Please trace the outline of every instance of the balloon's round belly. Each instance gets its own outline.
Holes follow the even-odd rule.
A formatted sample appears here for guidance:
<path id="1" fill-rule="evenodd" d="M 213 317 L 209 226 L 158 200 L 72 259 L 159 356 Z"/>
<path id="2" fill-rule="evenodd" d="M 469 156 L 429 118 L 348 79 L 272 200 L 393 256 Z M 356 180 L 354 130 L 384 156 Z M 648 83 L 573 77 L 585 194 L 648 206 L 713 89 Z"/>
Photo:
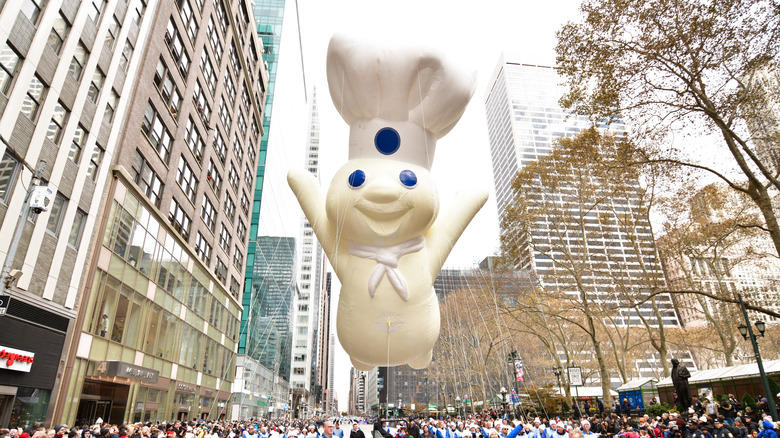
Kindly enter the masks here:
<path id="1" fill-rule="evenodd" d="M 390 366 L 405 364 L 431 351 L 439 335 L 440 319 L 438 300 L 430 283 L 421 285 L 409 284 L 409 301 L 404 301 L 386 280 L 381 282 L 373 298 L 369 295 L 367 284 L 347 278 L 342 285 L 339 301 L 337 320 L 337 330 L 340 342 L 346 351 L 352 358 L 364 363 L 379 366 L 385 365 Z"/>

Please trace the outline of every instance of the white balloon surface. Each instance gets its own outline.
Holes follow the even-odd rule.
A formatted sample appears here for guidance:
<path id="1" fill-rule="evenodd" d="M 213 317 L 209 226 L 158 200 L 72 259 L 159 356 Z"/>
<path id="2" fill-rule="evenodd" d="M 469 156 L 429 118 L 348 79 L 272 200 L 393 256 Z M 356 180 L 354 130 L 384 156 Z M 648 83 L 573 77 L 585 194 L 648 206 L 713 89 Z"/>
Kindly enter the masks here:
<path id="1" fill-rule="evenodd" d="M 364 38 L 335 35 L 331 40 L 328 51 L 327 70 L 330 93 L 335 106 L 350 127 L 349 159 L 336 174 L 324 198 L 314 175 L 302 170 L 290 170 L 288 182 L 314 230 L 342 285 L 338 306 L 337 329 L 339 339 L 357 370 L 369 370 L 376 366 L 392 366 L 406 364 L 419 369 L 429 365 L 440 328 L 439 307 L 433 284 L 456 241 L 487 199 L 487 190 L 458 193 L 456 205 L 440 215 L 438 192 L 429 174 L 437 140 L 450 131 L 461 117 L 474 91 L 475 75 L 449 65 L 435 52 L 422 48 L 367 43 Z"/>

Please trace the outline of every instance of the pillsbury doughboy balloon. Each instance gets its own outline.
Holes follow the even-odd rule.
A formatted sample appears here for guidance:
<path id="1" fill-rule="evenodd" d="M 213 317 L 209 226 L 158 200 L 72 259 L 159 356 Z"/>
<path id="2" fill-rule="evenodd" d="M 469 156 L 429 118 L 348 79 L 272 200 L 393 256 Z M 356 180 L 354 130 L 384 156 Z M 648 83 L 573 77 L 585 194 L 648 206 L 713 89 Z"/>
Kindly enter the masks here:
<path id="1" fill-rule="evenodd" d="M 428 367 L 440 328 L 440 314 L 433 283 L 456 241 L 487 199 L 487 191 L 458 194 L 456 206 L 440 215 L 438 193 L 430 175 L 437 140 L 449 132 L 460 118 L 474 91 L 475 77 L 451 66 L 433 52 L 417 48 L 373 45 L 360 39 L 335 34 L 330 42 L 327 59 L 327 73 L 332 100 L 345 121 L 350 125 L 349 159 L 336 174 L 324 199 L 314 176 L 303 170 L 291 170 L 287 176 L 290 185 L 342 284 L 338 307 L 337 330 L 340 341 L 357 370 L 406 364 L 418 369 Z"/>

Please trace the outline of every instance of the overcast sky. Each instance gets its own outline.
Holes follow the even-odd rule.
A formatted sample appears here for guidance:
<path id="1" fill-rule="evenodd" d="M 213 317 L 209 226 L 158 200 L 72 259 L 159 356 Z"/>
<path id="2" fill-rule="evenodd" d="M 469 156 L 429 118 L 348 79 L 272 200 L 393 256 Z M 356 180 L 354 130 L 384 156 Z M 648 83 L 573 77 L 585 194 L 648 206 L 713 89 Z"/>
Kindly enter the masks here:
<path id="1" fill-rule="evenodd" d="M 267 170 L 261 214 L 261 235 L 297 236 L 301 211 L 284 179 L 289 168 L 303 168 L 308 116 L 306 97 L 310 100 L 316 85 L 321 124 L 320 147 L 321 185 L 327 188 L 334 173 L 347 159 L 348 127 L 333 106 L 326 81 L 325 60 L 329 38 L 336 32 L 379 37 L 410 39 L 440 50 L 462 67 L 477 71 L 478 76 L 476 92 L 461 120 L 451 132 L 437 143 L 432 175 L 439 189 L 443 209 L 452 200 L 457 188 L 484 188 L 490 191 L 490 199 L 463 234 L 444 267 L 470 267 L 498 250 L 498 226 L 490 159 L 484 102 L 487 86 L 503 52 L 506 58 L 529 64 L 554 65 L 555 32 L 565 21 L 577 19 L 579 0 L 532 1 L 526 0 L 468 2 L 459 0 L 441 1 L 334 1 L 298 0 L 302 54 L 300 49 L 295 0 L 287 0 L 267 160 Z M 337 343 L 335 382 L 341 410 L 346 410 L 349 385 L 350 359 Z M 304 95 L 304 70 L 307 93 Z M 335 313 L 337 302 L 335 296 L 333 306 Z"/>

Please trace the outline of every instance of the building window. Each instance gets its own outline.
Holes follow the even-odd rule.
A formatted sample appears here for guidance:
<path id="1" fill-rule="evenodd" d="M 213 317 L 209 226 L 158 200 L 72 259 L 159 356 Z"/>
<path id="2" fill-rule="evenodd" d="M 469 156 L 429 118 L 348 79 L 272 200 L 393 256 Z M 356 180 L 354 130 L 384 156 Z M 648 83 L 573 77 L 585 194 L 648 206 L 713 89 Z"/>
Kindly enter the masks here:
<path id="1" fill-rule="evenodd" d="M 255 141 L 257 141 L 259 134 L 259 129 L 257 121 L 254 115 L 252 117 L 251 127 L 253 139 Z M 254 158 L 250 157 L 250 161 L 251 159 L 254 164 Z"/>
<path id="2" fill-rule="evenodd" d="M 88 16 L 93 22 L 97 23 L 102 12 L 108 0 L 92 0 L 91 5 L 88 9 Z"/>
<path id="3" fill-rule="evenodd" d="M 169 221 L 176 231 L 187 241 L 189 236 L 191 221 L 190 217 L 185 212 L 176 200 L 172 198 L 169 213 Z"/>
<path id="4" fill-rule="evenodd" d="M 214 21 L 212 17 L 209 17 L 209 23 L 207 29 L 208 38 L 213 52 L 219 64 L 221 62 L 223 51 L 222 45 L 216 29 Z"/>
<path id="5" fill-rule="evenodd" d="M 234 73 L 237 78 L 240 78 L 241 67 L 240 60 L 238 56 L 235 44 L 231 42 L 231 46 L 229 50 L 229 54 L 232 68 Z"/>
<path id="6" fill-rule="evenodd" d="M 234 191 L 238 192 L 238 182 L 239 180 L 238 173 L 235 166 L 233 162 L 231 160 L 228 178 L 229 183 L 233 187 Z"/>
<path id="7" fill-rule="evenodd" d="M 139 23 L 141 18 L 145 12 L 147 0 L 131 0 L 128 10 L 134 10 L 134 16 L 133 18 L 135 23 Z"/>
<path id="8" fill-rule="evenodd" d="M 221 163 L 224 164 L 226 159 L 226 145 L 221 135 L 218 131 L 214 138 L 213 142 L 213 146 Z"/>
<path id="9" fill-rule="evenodd" d="M 211 246 L 199 231 L 196 236 L 195 246 L 196 254 L 204 263 L 208 267 L 212 250 Z"/>
<path id="10" fill-rule="evenodd" d="M 185 140 L 198 163 L 201 163 L 205 147 L 205 143 L 198 131 L 192 118 L 190 117 L 187 122 L 185 134 Z"/>
<path id="11" fill-rule="evenodd" d="M 227 265 L 218 257 L 216 257 L 215 268 L 215 274 L 221 282 L 225 283 L 227 276 Z"/>
<path id="12" fill-rule="evenodd" d="M 173 19 L 170 19 L 166 30 L 165 41 L 168 46 L 172 56 L 177 63 L 181 73 L 186 78 L 190 62 L 190 59 L 184 48 L 182 39 L 174 23 Z"/>
<path id="13" fill-rule="evenodd" d="M 12 155 L 6 151 L 3 156 L 0 162 L 0 200 L 7 205 L 10 195 L 13 190 L 20 166 L 19 165 L 19 161 Z"/>
<path id="14" fill-rule="evenodd" d="M 87 214 L 83 211 L 81 209 L 77 209 L 71 229 L 68 240 L 68 245 L 72 247 L 77 249 L 80 245 L 86 220 Z"/>
<path id="15" fill-rule="evenodd" d="M 59 237 L 60 229 L 61 231 L 62 221 L 67 207 L 68 201 L 59 191 L 56 195 L 49 212 L 49 219 L 47 223 L 47 230 L 56 237 Z"/>
<path id="16" fill-rule="evenodd" d="M 231 283 L 229 288 L 230 292 L 234 297 L 238 298 L 240 289 L 240 285 L 238 281 L 235 277 L 231 276 Z"/>
<path id="17" fill-rule="evenodd" d="M 245 85 L 242 85 L 242 91 L 241 95 L 243 104 L 247 111 L 251 113 L 251 109 L 252 107 L 250 101 L 249 95 L 247 89 Z M 255 123 L 255 127 L 256 129 L 256 125 Z"/>
<path id="18" fill-rule="evenodd" d="M 32 78 L 21 107 L 21 113 L 26 115 L 30 120 L 35 121 L 47 87 L 43 83 L 37 75 Z"/>
<path id="19" fill-rule="evenodd" d="M 207 82 L 210 91 L 212 96 L 214 96 L 216 90 L 217 78 L 215 71 L 205 49 L 202 53 L 200 61 L 200 66 L 203 75 Z"/>
<path id="20" fill-rule="evenodd" d="M 245 137 L 247 128 L 245 120 L 243 113 L 243 111 L 239 110 L 238 125 L 239 130 L 241 133 L 242 137 Z"/>
<path id="21" fill-rule="evenodd" d="M 249 161 L 249 165 L 253 166 L 257 165 L 256 158 L 256 152 L 254 147 L 251 142 L 248 142 L 247 145 L 248 157 Z"/>
<path id="22" fill-rule="evenodd" d="M 228 25 L 227 14 L 222 0 L 215 0 L 215 10 L 217 14 L 218 21 L 220 25 L 223 35 L 223 36 L 227 33 Z"/>
<path id="23" fill-rule="evenodd" d="M 239 270 L 243 270 L 244 256 L 240 249 L 239 245 L 234 245 L 233 263 L 235 268 Z"/>
<path id="24" fill-rule="evenodd" d="M 171 134 L 165 126 L 153 105 L 150 101 L 145 112 L 142 124 L 142 130 L 157 151 L 163 161 L 167 163 L 170 156 L 171 140 Z"/>
<path id="25" fill-rule="evenodd" d="M 64 128 L 69 112 L 64 107 L 60 101 L 54 106 L 54 111 L 47 132 L 46 137 L 55 144 L 59 145 L 63 128 Z"/>
<path id="26" fill-rule="evenodd" d="M 52 50 L 57 54 L 59 54 L 63 44 L 70 30 L 70 25 L 61 13 L 55 20 L 48 38 L 47 43 Z"/>
<path id="27" fill-rule="evenodd" d="M 222 182 L 222 178 L 217 166 L 210 158 L 209 163 L 207 178 L 208 184 L 218 196 L 221 189 Z"/>
<path id="28" fill-rule="evenodd" d="M 232 123 L 232 117 L 228 108 L 225 102 L 225 99 L 223 98 L 220 103 L 219 108 L 219 116 L 224 128 L 229 135 Z"/>
<path id="29" fill-rule="evenodd" d="M 164 185 L 161 180 L 141 153 L 137 150 L 132 166 L 133 178 L 136 183 L 155 206 L 159 208 L 162 193 Z"/>
<path id="30" fill-rule="evenodd" d="M 40 16 L 42 10 L 45 6 L 47 0 L 23 0 L 21 6 L 21 11 L 33 24 L 37 24 L 37 21 Z"/>
<path id="31" fill-rule="evenodd" d="M 19 57 L 14 50 L 9 47 L 6 42 L 0 45 L 0 90 L 5 94 L 8 90 L 19 65 Z"/>
<path id="32" fill-rule="evenodd" d="M 235 217 L 236 207 L 234 202 L 230 196 L 226 194 L 225 197 L 226 197 L 224 206 L 224 210 L 227 216 L 231 223 L 234 221 Z"/>
<path id="33" fill-rule="evenodd" d="M 226 225 L 222 222 L 221 229 L 219 235 L 219 243 L 220 247 L 224 250 L 226 254 L 229 254 L 230 247 L 231 241 L 231 236 L 230 231 Z"/>
<path id="34" fill-rule="evenodd" d="M 249 199 L 245 191 L 242 191 L 241 200 L 240 199 L 241 205 L 241 207 L 244 213 L 244 214 L 248 215 L 249 207 Z"/>
<path id="35" fill-rule="evenodd" d="M 129 41 L 125 41 L 124 47 L 123 48 L 121 57 L 119 62 L 119 66 L 120 70 L 126 72 L 131 58 L 134 50 L 133 45 Z"/>
<path id="36" fill-rule="evenodd" d="M 244 150 L 241 145 L 241 141 L 238 138 L 238 133 L 233 136 L 233 154 L 238 162 L 239 167 L 244 160 Z"/>
<path id="37" fill-rule="evenodd" d="M 88 132 L 80 123 L 76 129 L 74 135 L 70 148 L 68 156 L 70 160 L 77 164 L 80 162 L 80 159 L 87 140 Z"/>
<path id="38" fill-rule="evenodd" d="M 237 228 L 237 235 L 239 240 L 242 244 L 245 243 L 246 235 L 246 230 L 247 230 L 246 226 L 244 222 L 240 217 L 239 220 Z"/>
<path id="39" fill-rule="evenodd" d="M 214 233 L 216 220 L 217 212 L 213 205 L 208 198 L 204 195 L 201 208 L 201 217 L 208 228 L 213 234 Z"/>
<path id="40" fill-rule="evenodd" d="M 69 71 L 72 77 L 78 81 L 81 77 L 82 72 L 88 56 L 88 52 L 86 48 L 82 42 L 79 42 L 77 46 L 69 67 Z"/>
<path id="41" fill-rule="evenodd" d="M 101 90 L 104 84 L 105 80 L 105 75 L 99 67 L 95 71 L 88 92 L 88 97 L 91 102 L 96 103 Z"/>
<path id="42" fill-rule="evenodd" d="M 195 18 L 191 7 L 188 1 L 184 0 L 181 4 L 180 16 L 183 22 L 188 34 L 190 41 L 194 43 L 198 30 L 198 24 Z"/>
<path id="43" fill-rule="evenodd" d="M 195 83 L 193 94 L 193 102 L 196 104 L 198 113 L 207 129 L 211 129 L 209 119 L 210 121 L 210 106 L 208 102 L 198 79 Z"/>
<path id="44" fill-rule="evenodd" d="M 97 171 L 101 163 L 104 154 L 104 150 L 95 142 L 92 153 L 90 157 L 90 161 L 88 165 L 87 174 L 92 180 L 96 180 Z"/>
<path id="45" fill-rule="evenodd" d="M 115 15 L 112 18 L 112 22 L 109 26 L 108 31 L 106 38 L 106 44 L 109 48 L 113 49 L 116 40 L 119 34 L 121 28 L 121 24 Z"/>
<path id="46" fill-rule="evenodd" d="M 225 89 L 232 106 L 235 104 L 236 92 L 231 75 L 229 73 L 225 75 Z"/>
<path id="47" fill-rule="evenodd" d="M 252 188 L 253 180 L 253 174 L 252 169 L 248 166 L 250 165 L 245 165 L 244 176 L 244 181 L 247 187 L 247 188 L 251 189 Z"/>
<path id="48" fill-rule="evenodd" d="M 193 172 L 192 169 L 186 161 L 183 155 L 180 158 L 179 164 L 177 170 L 177 181 L 186 196 L 194 203 L 198 185 L 198 181 Z"/>
<path id="49" fill-rule="evenodd" d="M 104 114 L 103 121 L 108 124 L 109 124 L 113 121 L 119 99 L 119 95 L 112 89 L 107 101 L 106 108 Z"/>
<path id="50" fill-rule="evenodd" d="M 175 84 L 173 77 L 167 67 L 162 58 L 159 58 L 155 74 L 154 83 L 162 98 L 174 118 L 178 116 L 181 103 L 182 97 Z"/>

